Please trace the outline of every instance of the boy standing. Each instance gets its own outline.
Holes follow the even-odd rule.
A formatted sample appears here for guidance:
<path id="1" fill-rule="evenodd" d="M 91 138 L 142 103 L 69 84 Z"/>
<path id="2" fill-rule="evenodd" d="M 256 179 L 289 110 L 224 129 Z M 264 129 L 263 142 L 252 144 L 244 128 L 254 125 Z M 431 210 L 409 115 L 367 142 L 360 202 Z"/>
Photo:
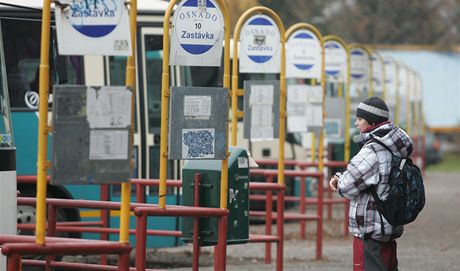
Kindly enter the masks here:
<path id="1" fill-rule="evenodd" d="M 397 270 L 396 244 L 395 239 L 401 236 L 403 232 L 403 226 L 392 227 L 377 210 L 375 201 L 370 191 L 371 187 L 375 187 L 377 194 L 381 200 L 385 200 L 388 195 L 389 187 L 388 182 L 392 156 L 386 149 L 372 139 L 378 140 L 387 146 L 397 157 L 407 157 L 411 154 L 413 147 L 412 141 L 404 131 L 388 121 L 389 111 L 384 101 L 377 97 L 369 97 L 358 105 L 355 124 L 361 133 L 360 138 L 361 150 L 350 161 L 345 172 L 334 174 L 329 183 L 331 190 L 336 191 L 342 196 L 351 200 L 349 214 L 349 231 L 354 235 L 353 248 L 353 271 L 392 271 Z"/>

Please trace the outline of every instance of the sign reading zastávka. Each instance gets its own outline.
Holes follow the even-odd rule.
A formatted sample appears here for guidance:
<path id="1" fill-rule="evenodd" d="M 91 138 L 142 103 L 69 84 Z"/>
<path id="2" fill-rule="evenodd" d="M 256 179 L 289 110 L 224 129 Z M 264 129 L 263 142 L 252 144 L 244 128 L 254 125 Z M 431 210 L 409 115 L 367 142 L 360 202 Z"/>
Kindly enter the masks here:
<path id="1" fill-rule="evenodd" d="M 228 107 L 228 92 L 225 88 L 209 87 L 173 87 L 171 91 L 169 119 L 169 144 L 168 155 L 169 159 L 184 160 L 194 160 L 198 159 L 211 160 L 221 160 L 225 159 L 226 151 L 226 126 L 228 119 L 228 110 L 221 110 Z"/>
<path id="2" fill-rule="evenodd" d="M 280 73 L 281 53 L 280 32 L 275 22 L 269 16 L 262 14 L 258 14 L 249 18 L 242 27 L 239 42 L 239 69 L 241 73 Z"/>
<path id="3" fill-rule="evenodd" d="M 195 66 L 221 66 L 221 62 L 224 31 L 224 19 L 218 5 L 215 0 L 184 0 L 176 8 L 172 22 L 170 53 L 170 65 Z"/>
<path id="4" fill-rule="evenodd" d="M 258 141 L 271 140 L 279 137 L 279 98 L 280 92 L 279 81 L 257 80 L 253 80 L 251 81 L 244 81 L 244 119 L 248 121 L 244 121 L 244 138 L 248 138 L 252 141 Z"/>
<path id="5" fill-rule="evenodd" d="M 317 36 L 311 31 L 304 29 L 300 29 L 291 34 L 287 42 L 286 51 L 286 59 L 287 63 L 286 70 L 286 77 L 291 78 L 309 78 L 321 80 L 322 51 L 320 42 Z"/>
<path id="6" fill-rule="evenodd" d="M 124 0 L 111 0 L 99 1 L 77 0 L 61 0 L 60 3 L 70 5 L 66 8 L 60 8 L 58 5 L 55 9 L 57 33 L 59 54 L 64 55 L 105 55 L 128 56 L 132 54 L 131 42 L 128 11 Z"/>
<path id="7" fill-rule="evenodd" d="M 67 184 L 90 184 L 124 182 L 129 181 L 132 172 L 131 167 L 132 152 L 130 131 L 132 109 L 131 105 L 132 93 L 128 87 L 104 87 L 59 85 L 54 87 L 53 118 L 53 135 L 52 158 L 53 162 L 52 175 L 52 183 Z M 78 146 L 78 148 L 69 148 L 69 146 Z"/>
<path id="8" fill-rule="evenodd" d="M 325 72 L 327 80 L 333 82 L 345 82 L 347 79 L 348 68 L 347 65 L 347 52 L 345 48 L 338 42 L 333 40 L 325 41 Z"/>

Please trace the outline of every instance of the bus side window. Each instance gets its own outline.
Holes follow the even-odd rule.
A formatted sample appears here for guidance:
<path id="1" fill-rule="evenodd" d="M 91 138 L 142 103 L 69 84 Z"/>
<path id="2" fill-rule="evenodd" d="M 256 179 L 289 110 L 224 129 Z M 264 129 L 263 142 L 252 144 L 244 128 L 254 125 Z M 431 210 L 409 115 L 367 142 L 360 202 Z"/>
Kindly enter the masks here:
<path id="1" fill-rule="evenodd" d="M 20 69 L 16 66 L 9 69 L 7 76 L 8 78 L 8 87 L 10 94 L 10 99 L 11 107 L 15 108 L 20 107 L 26 107 L 25 101 L 25 97 L 26 93 L 29 89 L 28 83 L 19 70 Z"/>

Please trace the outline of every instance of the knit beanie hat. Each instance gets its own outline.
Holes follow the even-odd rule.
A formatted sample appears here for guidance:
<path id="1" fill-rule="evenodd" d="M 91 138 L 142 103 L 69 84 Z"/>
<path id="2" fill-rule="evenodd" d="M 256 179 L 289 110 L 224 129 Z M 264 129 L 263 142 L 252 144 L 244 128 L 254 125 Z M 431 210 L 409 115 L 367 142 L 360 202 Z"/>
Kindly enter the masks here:
<path id="1" fill-rule="evenodd" d="M 371 125 L 375 125 L 379 124 L 388 120 L 389 116 L 389 111 L 387 106 L 383 100 L 377 97 L 369 97 L 358 105 L 356 116 L 364 119 Z"/>

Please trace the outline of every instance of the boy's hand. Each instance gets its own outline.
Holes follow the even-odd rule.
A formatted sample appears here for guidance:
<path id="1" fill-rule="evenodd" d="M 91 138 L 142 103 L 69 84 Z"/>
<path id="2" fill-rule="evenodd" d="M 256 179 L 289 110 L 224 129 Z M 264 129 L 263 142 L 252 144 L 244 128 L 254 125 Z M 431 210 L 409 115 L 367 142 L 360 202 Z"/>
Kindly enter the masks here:
<path id="1" fill-rule="evenodd" d="M 338 178 L 337 176 L 333 176 L 330 180 L 329 183 L 330 189 L 335 192 L 338 191 L 337 188 Z"/>

